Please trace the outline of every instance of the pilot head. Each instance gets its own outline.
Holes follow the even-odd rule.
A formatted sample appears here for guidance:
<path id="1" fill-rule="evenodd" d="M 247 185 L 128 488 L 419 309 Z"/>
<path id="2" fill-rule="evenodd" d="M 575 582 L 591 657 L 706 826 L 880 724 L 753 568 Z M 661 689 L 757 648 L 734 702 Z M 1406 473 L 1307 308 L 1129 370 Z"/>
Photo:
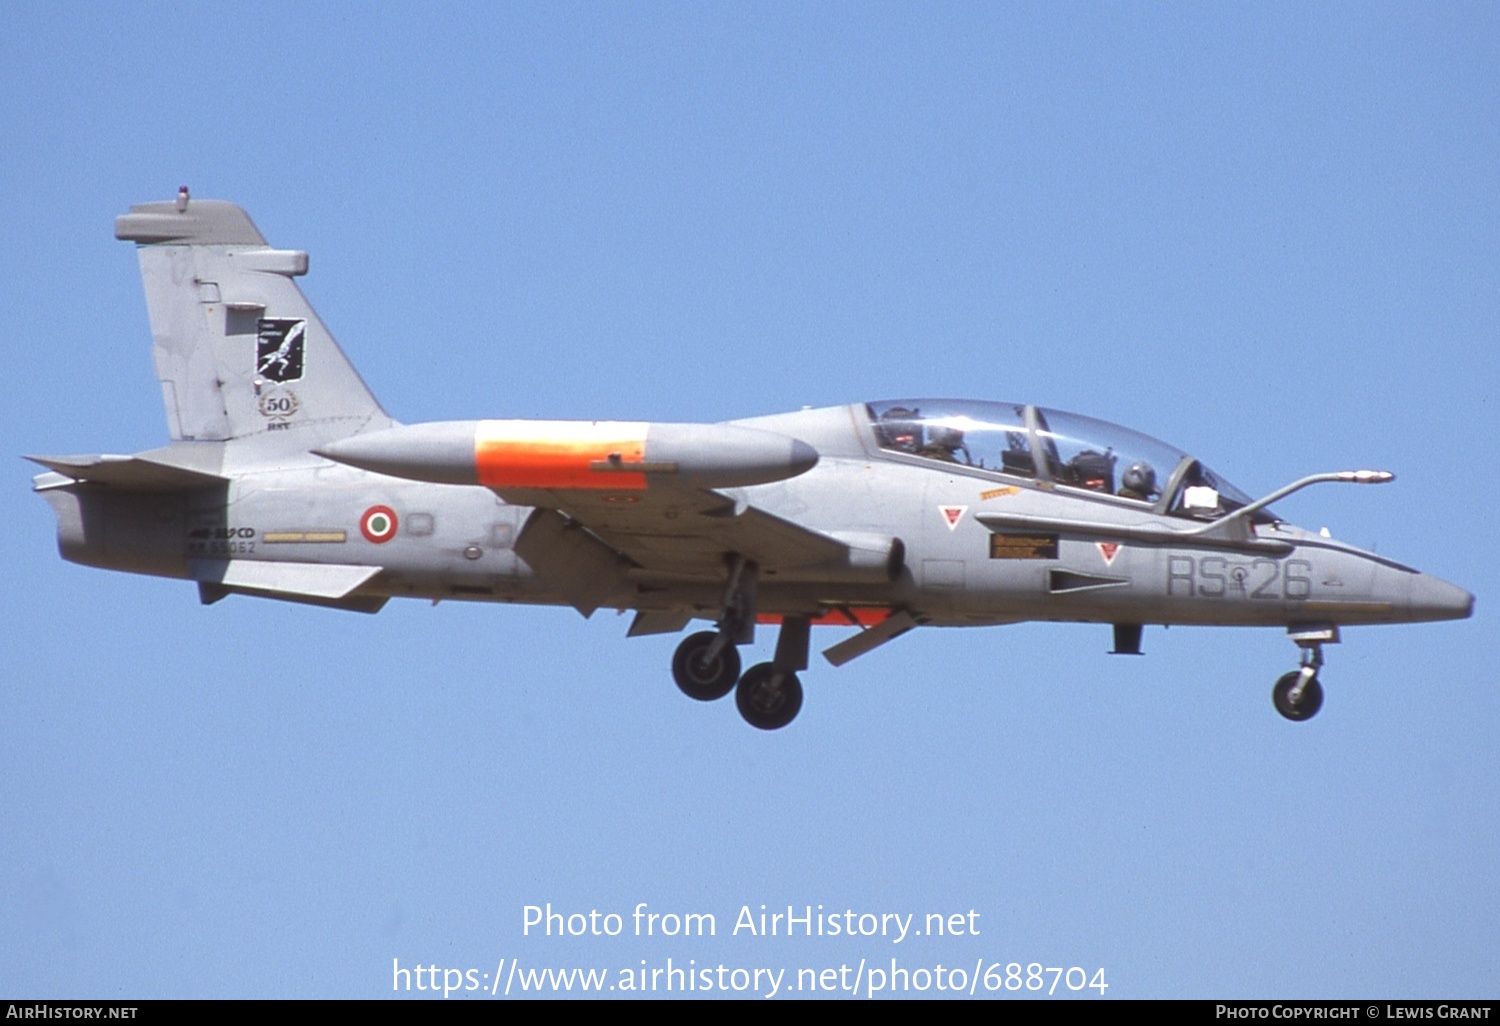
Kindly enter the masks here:
<path id="1" fill-rule="evenodd" d="M 1143 461 L 1133 462 L 1125 471 L 1121 480 L 1122 486 L 1120 494 L 1128 497 L 1147 500 L 1158 494 L 1154 469 L 1150 464 Z"/>
<path id="2" fill-rule="evenodd" d="M 932 445 L 952 451 L 962 448 L 964 444 L 964 433 L 960 429 L 945 425 L 936 425 L 930 429 L 930 441 Z"/>
<path id="3" fill-rule="evenodd" d="M 892 448 L 902 451 L 913 452 L 917 449 L 920 436 L 920 426 L 914 420 L 920 416 L 919 411 L 896 406 L 886 411 L 880 418 L 882 426 Z"/>

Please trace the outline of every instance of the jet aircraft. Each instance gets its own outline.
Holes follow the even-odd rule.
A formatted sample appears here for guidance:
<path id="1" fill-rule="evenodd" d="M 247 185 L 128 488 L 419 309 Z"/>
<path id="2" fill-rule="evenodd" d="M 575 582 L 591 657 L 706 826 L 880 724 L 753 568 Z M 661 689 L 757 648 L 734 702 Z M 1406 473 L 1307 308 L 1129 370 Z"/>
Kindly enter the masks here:
<path id="1" fill-rule="evenodd" d="M 1382 483 L 1393 475 L 1373 470 L 1314 474 L 1254 500 L 1189 454 L 1141 433 L 1095 419 L 1025 403 L 905 398 L 704 424 L 500 419 L 400 425 L 381 408 L 296 285 L 308 254 L 271 247 L 243 210 L 227 202 L 193 200 L 183 188 L 175 200 L 137 205 L 115 221 L 115 237 L 136 244 L 171 443 L 136 455 L 38 456 L 34 487 L 54 508 L 62 557 L 86 565 L 195 581 L 204 604 L 236 593 L 376 613 L 391 597 L 535 603 L 635 611 L 629 636 L 682 632 L 694 619 L 713 623 L 678 645 L 670 669 L 680 690 L 704 702 L 735 692 L 739 712 L 755 728 L 784 728 L 801 708 L 812 626 L 858 628 L 822 653 L 838 667 L 919 626 L 995 625 L 1040 620 L 1112 624 L 1115 653 L 1139 654 L 1143 624 L 1281 626 L 1301 651 L 1300 666 L 1276 680 L 1272 701 L 1285 718 L 1305 721 L 1322 707 L 1322 651 L 1347 626 L 1467 618 L 1474 596 L 1445 581 L 1283 521 L 1270 504 L 1317 482 Z M 739 647 L 752 641 L 758 624 L 780 625 L 773 658 L 742 671 Z"/>

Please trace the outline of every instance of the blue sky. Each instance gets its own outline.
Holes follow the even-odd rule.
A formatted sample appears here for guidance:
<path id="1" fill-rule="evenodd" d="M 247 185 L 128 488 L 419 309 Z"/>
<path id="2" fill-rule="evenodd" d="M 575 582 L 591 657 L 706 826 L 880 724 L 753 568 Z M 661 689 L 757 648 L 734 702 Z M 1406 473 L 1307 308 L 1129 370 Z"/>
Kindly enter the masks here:
<path id="1" fill-rule="evenodd" d="M 402 421 L 508 416 L 706 421 L 910 394 L 1032 401 L 1123 423 L 1195 453 L 1252 494 L 1315 471 L 1375 466 L 1398 474 L 1382 489 L 1319 487 L 1280 504 L 1282 515 L 1446 577 L 1479 596 L 1469 622 L 1350 630 L 1328 656 L 1325 711 L 1301 726 L 1275 716 L 1268 691 L 1296 654 L 1280 631 L 1148 627 L 1144 659 L 1109 658 L 1106 628 L 1071 624 L 918 631 L 845 668 L 813 667 L 799 721 L 774 736 L 750 730 L 728 706 L 688 702 L 668 680 L 673 638 L 624 639 L 627 619 L 552 609 L 392 603 L 375 618 L 237 598 L 202 608 L 191 585 L 80 568 L 57 558 L 51 515 L 15 459 L 4 508 L 0 723 L 0 994 L 17 997 L 388 996 L 393 967 L 682 967 L 965 966 L 1016 962 L 1103 970 L 1112 997 L 1495 997 L 1500 991 L 1500 772 L 1493 616 L 1500 257 L 1500 12 L 1488 4 L 1152 5 L 52 5 L 10 3 L 0 45 L 0 215 L 9 381 L 0 432 L 11 454 L 145 450 L 166 440 L 137 268 L 110 224 L 132 202 L 169 198 L 179 186 L 244 205 L 273 244 L 312 253 L 304 289 L 384 405 Z M 877 913 L 978 913 L 978 936 L 890 939 L 732 936 L 741 906 Z M 714 938 L 524 937 L 524 907 L 715 914 Z"/>

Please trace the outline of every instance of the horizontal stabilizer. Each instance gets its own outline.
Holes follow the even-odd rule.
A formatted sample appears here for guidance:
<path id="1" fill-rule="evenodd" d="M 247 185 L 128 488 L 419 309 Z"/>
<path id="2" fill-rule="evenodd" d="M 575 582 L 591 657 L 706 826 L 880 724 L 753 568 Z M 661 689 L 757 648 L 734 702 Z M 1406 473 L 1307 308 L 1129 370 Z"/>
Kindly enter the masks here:
<path id="1" fill-rule="evenodd" d="M 218 585 L 228 590 L 264 593 L 278 598 L 335 600 L 343 599 L 383 570 L 378 566 L 301 563 L 247 560 L 189 560 L 189 575 L 202 583 Z"/>
<path id="2" fill-rule="evenodd" d="M 239 594 L 247 597 L 267 599 L 368 614 L 378 613 L 390 599 L 384 595 L 353 595 L 340 599 L 331 599 L 312 596 L 228 588 L 220 584 L 200 581 L 198 585 L 201 602 L 205 605 L 213 604 L 232 594 Z"/>
<path id="3" fill-rule="evenodd" d="M 157 461 L 144 456 L 104 455 L 74 456 L 26 456 L 29 460 L 74 480 L 137 491 L 181 491 L 201 489 L 224 483 L 225 479 L 217 475 Z"/>
<path id="4" fill-rule="evenodd" d="M 130 213 L 116 218 L 115 237 L 123 241 L 132 241 L 142 245 L 159 244 L 242 245 L 265 246 L 267 242 L 243 209 L 229 202 L 209 200 L 193 200 L 191 204 L 168 201 L 132 205 Z"/>

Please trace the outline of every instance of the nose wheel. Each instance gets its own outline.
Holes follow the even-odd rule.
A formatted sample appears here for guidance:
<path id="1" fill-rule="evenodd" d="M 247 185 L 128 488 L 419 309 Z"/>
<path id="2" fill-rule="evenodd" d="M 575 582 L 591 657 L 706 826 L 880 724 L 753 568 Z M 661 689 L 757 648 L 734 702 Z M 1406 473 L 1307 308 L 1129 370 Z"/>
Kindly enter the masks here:
<path id="1" fill-rule="evenodd" d="M 1289 635 L 1302 651 L 1301 668 L 1282 675 L 1273 688 L 1273 703 L 1278 712 L 1288 720 L 1299 722 L 1312 718 L 1322 707 L 1325 694 L 1316 674 L 1323 664 L 1322 645 L 1340 641 L 1337 626 L 1308 628 L 1290 628 Z"/>
<path id="2" fill-rule="evenodd" d="M 1308 674 L 1305 669 L 1286 673 L 1278 680 L 1273 689 L 1273 702 L 1279 714 L 1291 721 L 1301 721 L 1309 719 L 1320 710 L 1324 697 L 1323 689 L 1315 674 Z"/>

